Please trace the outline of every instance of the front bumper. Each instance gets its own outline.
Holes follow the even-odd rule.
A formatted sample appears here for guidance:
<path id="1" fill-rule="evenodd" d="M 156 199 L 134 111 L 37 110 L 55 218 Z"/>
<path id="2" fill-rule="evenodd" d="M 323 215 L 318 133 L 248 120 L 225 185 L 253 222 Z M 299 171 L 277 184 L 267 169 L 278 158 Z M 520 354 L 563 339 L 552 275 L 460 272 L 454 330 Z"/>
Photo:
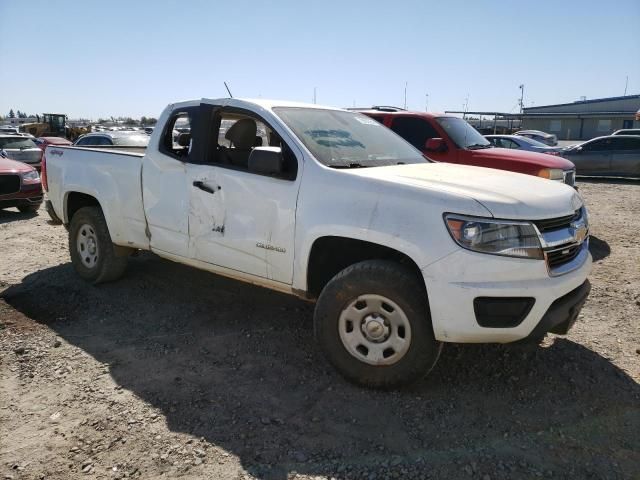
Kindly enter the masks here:
<path id="1" fill-rule="evenodd" d="M 43 199 L 43 194 L 41 186 L 39 184 L 34 187 L 24 187 L 18 192 L 0 196 L 0 208 L 19 207 L 17 206 L 36 205 L 42 203 Z"/>
<path id="2" fill-rule="evenodd" d="M 545 261 L 504 257 L 479 253 L 461 249 L 422 269 L 423 276 L 428 293 L 432 322 L 436 339 L 447 342 L 472 343 L 507 343 L 521 340 L 540 331 L 551 331 L 569 317 L 561 312 L 567 311 L 565 302 L 559 307 L 560 299 L 584 285 L 591 268 L 592 260 L 586 243 L 584 253 L 570 272 L 551 277 Z M 487 297 L 500 298 L 534 298 L 534 303 L 520 322 L 515 326 L 503 328 L 484 327 L 479 324 L 474 307 L 474 299 Z M 581 301 L 568 307 L 574 317 L 567 329 L 572 325 L 587 295 L 588 289 Z"/>

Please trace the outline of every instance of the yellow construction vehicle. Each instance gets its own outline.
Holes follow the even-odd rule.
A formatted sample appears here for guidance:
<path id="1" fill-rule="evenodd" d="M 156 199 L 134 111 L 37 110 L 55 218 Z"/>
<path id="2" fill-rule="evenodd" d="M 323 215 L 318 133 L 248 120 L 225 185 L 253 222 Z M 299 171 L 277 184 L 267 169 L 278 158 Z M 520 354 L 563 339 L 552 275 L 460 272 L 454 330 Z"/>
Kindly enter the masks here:
<path id="1" fill-rule="evenodd" d="M 58 114 L 44 113 L 42 117 L 38 117 L 38 121 L 33 123 L 27 123 L 19 126 L 20 132 L 28 133 L 36 137 L 50 136 L 63 137 L 73 141 L 81 135 L 91 131 L 91 127 L 71 127 L 66 124 L 67 115 L 63 114 Z"/>

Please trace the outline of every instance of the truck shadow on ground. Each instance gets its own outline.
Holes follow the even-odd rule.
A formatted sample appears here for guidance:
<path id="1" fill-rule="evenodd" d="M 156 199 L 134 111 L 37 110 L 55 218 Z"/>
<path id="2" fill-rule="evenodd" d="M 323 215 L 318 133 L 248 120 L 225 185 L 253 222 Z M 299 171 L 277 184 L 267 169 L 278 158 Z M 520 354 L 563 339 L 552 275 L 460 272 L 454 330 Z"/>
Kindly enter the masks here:
<path id="1" fill-rule="evenodd" d="M 37 214 L 33 212 L 27 212 L 23 213 L 15 209 L 7 210 L 9 209 L 0 209 L 0 225 L 14 221 L 21 221 L 28 220 L 34 218 Z"/>
<path id="2" fill-rule="evenodd" d="M 589 238 L 589 250 L 592 256 L 593 261 L 597 262 L 609 256 L 611 252 L 611 248 L 607 242 L 596 237 L 592 235 Z"/>
<path id="3" fill-rule="evenodd" d="M 37 272 L 2 293 L 7 303 L 107 365 L 114 380 L 162 413 L 170 430 L 198 436 L 238 457 L 245 470 L 260 478 L 284 480 L 290 472 L 354 479 L 388 467 L 404 476 L 426 471 L 437 478 L 467 476 L 462 467 L 473 461 L 479 479 L 484 471 L 495 472 L 498 464 L 504 465 L 504 477 L 522 478 L 535 472 L 571 472 L 581 478 L 594 471 L 601 477 L 638 464 L 640 451 L 638 403 L 640 386 L 604 357 L 570 340 L 558 338 L 549 346 L 531 351 L 511 346 L 447 346 L 431 376 L 406 390 L 387 392 L 366 390 L 347 383 L 326 363 L 313 340 L 312 306 L 297 299 L 185 267 L 146 254 L 132 260 L 126 277 L 119 282 L 95 287 L 78 280 L 69 263 Z"/>

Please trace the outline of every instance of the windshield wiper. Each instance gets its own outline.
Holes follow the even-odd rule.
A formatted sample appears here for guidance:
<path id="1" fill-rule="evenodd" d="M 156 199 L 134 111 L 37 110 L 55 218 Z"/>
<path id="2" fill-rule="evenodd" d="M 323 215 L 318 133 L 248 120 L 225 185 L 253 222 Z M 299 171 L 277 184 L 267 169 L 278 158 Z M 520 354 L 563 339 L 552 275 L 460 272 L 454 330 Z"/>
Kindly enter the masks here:
<path id="1" fill-rule="evenodd" d="M 330 168 L 342 169 L 355 168 L 367 168 L 368 166 L 360 164 L 361 163 L 351 163 L 347 164 L 341 164 L 329 165 Z"/>
<path id="2" fill-rule="evenodd" d="M 479 149 L 491 148 L 492 147 L 491 144 L 474 144 L 466 146 L 466 149 L 472 150 Z"/>

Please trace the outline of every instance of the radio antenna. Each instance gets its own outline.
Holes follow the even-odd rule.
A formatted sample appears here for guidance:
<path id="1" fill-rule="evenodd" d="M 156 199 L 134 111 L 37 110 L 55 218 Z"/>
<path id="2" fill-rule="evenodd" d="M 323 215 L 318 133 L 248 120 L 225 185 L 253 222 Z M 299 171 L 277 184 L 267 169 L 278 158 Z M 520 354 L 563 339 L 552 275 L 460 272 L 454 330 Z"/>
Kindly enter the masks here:
<path id="1" fill-rule="evenodd" d="M 226 82 L 227 81 L 223 82 L 227 91 L 229 94 L 230 98 L 233 98 L 233 96 Z"/>

